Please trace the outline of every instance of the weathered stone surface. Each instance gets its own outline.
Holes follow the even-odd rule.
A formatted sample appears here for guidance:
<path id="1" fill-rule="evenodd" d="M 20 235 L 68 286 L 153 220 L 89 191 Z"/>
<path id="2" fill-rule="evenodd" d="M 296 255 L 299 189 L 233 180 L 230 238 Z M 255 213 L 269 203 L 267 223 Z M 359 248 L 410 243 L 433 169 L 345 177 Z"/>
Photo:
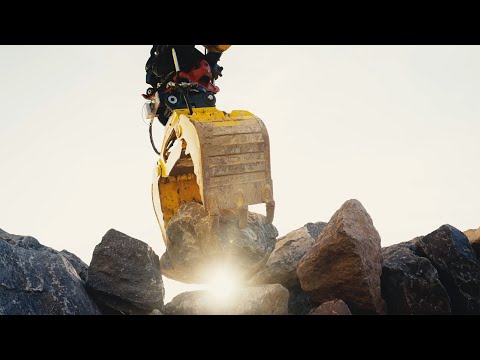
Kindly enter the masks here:
<path id="1" fill-rule="evenodd" d="M 310 315 L 352 315 L 349 308 L 348 307 L 343 300 L 339 299 L 334 299 L 336 300 L 329 301 L 322 304 L 311 312 L 310 311 Z"/>
<path id="2" fill-rule="evenodd" d="M 469 243 L 468 239 L 461 231 L 450 225 L 443 225 L 440 228 L 425 236 L 416 243 L 416 254 L 428 258 L 438 272 L 439 278 L 446 290 L 449 296 L 452 313 L 457 314 L 480 314 L 480 263 L 476 258 L 476 254 Z"/>
<path id="3" fill-rule="evenodd" d="M 278 240 L 273 251 L 270 255 L 263 269 L 254 276 L 251 281 L 252 284 L 273 284 L 278 283 L 290 288 L 299 284 L 298 278 L 296 272 L 297 265 L 308 249 L 313 245 L 314 241 L 308 230 L 309 223 L 303 227 L 293 231 Z M 326 226 L 326 223 L 320 223 L 314 224 L 310 223 L 311 231 L 317 236 L 321 229 Z"/>
<path id="4" fill-rule="evenodd" d="M 416 248 L 415 244 L 420 238 L 414 240 L 390 246 L 382 249 L 383 259 L 383 266 L 381 278 L 382 296 L 386 303 L 389 314 L 409 314 L 416 315 L 447 314 L 451 312 L 450 308 L 449 299 L 447 292 L 439 279 L 437 271 L 428 259 L 423 257 L 417 256 L 414 252 Z"/>
<path id="5" fill-rule="evenodd" d="M 86 282 L 88 278 L 88 265 L 83 262 L 79 257 L 74 254 L 67 251 L 67 250 L 63 250 L 59 252 L 59 254 L 65 257 L 71 264 L 75 269 L 78 274 L 82 280 Z"/>
<path id="6" fill-rule="evenodd" d="M 41 244 L 38 240 L 33 237 L 29 236 L 25 236 L 17 235 L 10 234 L 0 229 L 0 238 L 3 234 L 4 239 L 8 239 L 8 242 L 13 245 L 26 249 L 40 250 L 52 253 L 53 254 L 59 254 L 65 257 L 75 269 L 77 273 L 83 281 L 86 281 L 88 276 L 88 265 L 83 262 L 79 257 L 72 253 L 65 250 L 60 251 L 60 252 L 56 250 Z"/>
<path id="7" fill-rule="evenodd" d="M 89 292 L 105 313 L 144 314 L 150 313 L 154 310 L 163 308 L 164 291 L 158 255 L 145 243 L 111 228 L 103 237 L 101 242 L 95 247 L 88 275 L 87 288 Z"/>
<path id="8" fill-rule="evenodd" d="M 319 303 L 312 299 L 311 296 L 301 289 L 300 285 L 298 285 L 288 289 L 289 290 L 288 313 L 291 315 L 306 315 L 315 308 L 318 307 Z"/>
<path id="9" fill-rule="evenodd" d="M 172 299 L 172 301 L 165 306 L 165 315 L 200 315 L 213 314 L 236 315 L 286 315 L 288 312 L 288 299 L 289 295 L 288 290 L 279 284 L 270 284 L 261 286 L 240 288 L 227 299 L 219 300 L 207 290 L 187 292 L 178 295 Z"/>
<path id="10" fill-rule="evenodd" d="M 24 249 L 31 250 L 40 250 L 50 252 L 56 254 L 59 252 L 47 246 L 41 244 L 38 240 L 31 236 L 27 236 L 10 234 L 1 229 L 0 230 L 0 239 L 4 240 L 10 244 Z"/>
<path id="11" fill-rule="evenodd" d="M 188 203 L 181 206 L 178 212 L 171 218 L 167 231 L 167 251 L 162 255 L 161 262 L 162 273 L 172 279 L 188 283 L 203 283 L 209 280 L 205 276 L 211 263 L 214 263 L 221 259 L 226 259 L 237 267 L 239 272 L 247 279 L 254 275 L 265 263 L 274 247 L 278 231 L 272 224 L 267 224 L 263 215 L 249 212 L 247 227 L 243 229 L 238 228 L 238 217 L 234 211 L 221 211 L 220 216 L 220 223 L 219 230 L 220 238 L 218 242 L 210 236 L 208 214 L 200 204 L 194 203 Z"/>
<path id="12" fill-rule="evenodd" d="M 320 303 L 338 298 L 342 298 L 354 314 L 384 314 L 386 305 L 381 297 L 380 282 L 382 267 L 382 258 L 379 234 L 373 225 L 372 219 L 358 200 L 348 200 L 332 217 L 313 245 L 302 258 L 297 268 L 297 272 L 302 288 Z"/>
<path id="13" fill-rule="evenodd" d="M 0 229 L 0 314 L 39 315 L 91 315 L 100 314 L 99 310 L 95 304 L 89 297 L 84 287 L 83 282 L 70 262 L 56 251 L 40 244 L 35 238 L 28 236 L 22 236 L 10 234 Z"/>
<path id="14" fill-rule="evenodd" d="M 467 237 L 470 243 L 474 241 L 476 241 L 480 240 L 480 228 L 476 228 L 478 229 L 471 229 L 464 231 L 464 233 Z"/>
<path id="15" fill-rule="evenodd" d="M 480 228 L 476 229 L 471 229 L 464 232 L 468 239 L 470 244 L 474 250 L 475 251 L 477 260 L 480 260 Z"/>
<path id="16" fill-rule="evenodd" d="M 309 222 L 303 227 L 306 227 L 311 237 L 315 240 L 317 240 L 318 237 L 321 232 L 325 227 L 328 224 L 324 222 L 319 222 L 313 223 Z"/>

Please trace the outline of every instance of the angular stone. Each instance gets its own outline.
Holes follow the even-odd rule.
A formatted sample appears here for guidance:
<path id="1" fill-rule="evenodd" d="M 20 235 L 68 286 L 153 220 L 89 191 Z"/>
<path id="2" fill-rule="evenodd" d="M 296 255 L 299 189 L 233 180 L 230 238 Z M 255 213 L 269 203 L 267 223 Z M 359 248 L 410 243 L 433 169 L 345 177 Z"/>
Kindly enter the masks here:
<path id="1" fill-rule="evenodd" d="M 476 229 L 471 229 L 464 232 L 468 239 L 470 244 L 474 250 L 475 251 L 477 260 L 480 260 L 480 228 Z"/>
<path id="2" fill-rule="evenodd" d="M 291 315 L 305 315 L 317 307 L 318 307 L 319 303 L 313 300 L 310 295 L 301 289 L 300 285 L 298 285 L 288 289 L 289 290 L 288 313 Z"/>
<path id="3" fill-rule="evenodd" d="M 111 228 L 103 237 L 101 242 L 95 247 L 90 265 L 87 284 L 87 288 L 89 292 L 105 313 L 114 314 L 118 313 L 129 314 L 149 314 L 154 310 L 163 308 L 164 291 L 159 259 L 149 245 Z"/>
<path id="4" fill-rule="evenodd" d="M 313 245 L 314 241 L 308 230 L 309 223 L 303 227 L 289 233 L 283 237 L 279 238 L 263 269 L 254 276 L 251 281 L 252 284 L 273 284 L 278 283 L 288 288 L 299 285 L 298 278 L 296 272 L 297 265 L 308 249 Z M 327 223 L 310 224 L 311 229 L 316 236 Z"/>
<path id="5" fill-rule="evenodd" d="M 65 257 L 71 264 L 75 269 L 82 280 L 86 282 L 88 278 L 88 265 L 82 261 L 79 257 L 74 254 L 67 251 L 68 250 L 63 250 L 59 252 L 59 254 Z"/>
<path id="6" fill-rule="evenodd" d="M 83 282 L 70 262 L 56 251 L 40 244 L 35 238 L 28 236 L 22 236 L 10 234 L 0 229 L 0 315 L 93 315 L 100 314 L 98 307 L 89 297 L 84 287 Z"/>
<path id="7" fill-rule="evenodd" d="M 382 249 L 383 259 L 383 266 L 381 278 L 382 296 L 386 303 L 389 314 L 427 315 L 440 314 L 447 314 L 451 312 L 448 294 L 441 282 L 438 276 L 438 272 L 428 259 L 423 257 L 417 256 L 414 252 L 416 248 L 415 244 L 420 238 L 415 240 L 393 245 Z"/>
<path id="8" fill-rule="evenodd" d="M 313 223 L 309 222 L 303 227 L 306 227 L 311 237 L 315 240 L 317 240 L 318 237 L 327 224 L 328 223 L 323 222 L 319 222 Z"/>
<path id="9" fill-rule="evenodd" d="M 279 284 L 270 284 L 261 286 L 240 288 L 227 299 L 217 298 L 210 291 L 206 290 L 187 292 L 178 295 L 172 299 L 172 301 L 165 306 L 165 315 L 206 315 L 210 314 L 237 315 L 286 315 L 288 312 L 288 301 L 289 295 L 288 290 Z"/>
<path id="10" fill-rule="evenodd" d="M 310 312 L 310 315 L 352 315 L 349 308 L 348 307 L 341 299 L 334 299 L 336 300 L 329 301 L 322 304 L 317 308 Z"/>
<path id="11" fill-rule="evenodd" d="M 457 314 L 480 314 L 480 264 L 473 249 L 464 233 L 450 225 L 443 225 L 438 229 L 426 235 L 416 243 L 416 254 L 428 258 L 438 272 L 439 278 L 446 290 L 449 296 L 452 313 Z"/>
<path id="12" fill-rule="evenodd" d="M 212 263 L 227 259 L 245 279 L 252 277 L 265 263 L 273 249 L 278 232 L 274 225 L 266 223 L 266 218 L 262 215 L 254 213 L 248 213 L 247 227 L 243 229 L 238 229 L 238 217 L 235 211 L 222 210 L 220 214 L 219 235 L 218 246 L 216 241 L 209 233 L 209 217 L 202 205 L 193 202 L 182 205 L 177 213 L 172 218 L 166 231 L 168 240 L 166 244 L 167 251 L 163 254 L 160 262 L 163 275 L 175 280 L 190 283 L 203 283 L 209 280 L 206 276 Z"/>
<path id="13" fill-rule="evenodd" d="M 381 296 L 380 279 L 382 268 L 381 242 L 379 234 L 373 225 L 372 219 L 358 200 L 349 200 L 334 214 L 313 245 L 302 258 L 297 268 L 297 273 L 303 290 L 310 294 L 314 300 L 321 303 L 338 298 L 342 298 L 354 314 L 383 314 L 385 310 L 385 305 Z"/>

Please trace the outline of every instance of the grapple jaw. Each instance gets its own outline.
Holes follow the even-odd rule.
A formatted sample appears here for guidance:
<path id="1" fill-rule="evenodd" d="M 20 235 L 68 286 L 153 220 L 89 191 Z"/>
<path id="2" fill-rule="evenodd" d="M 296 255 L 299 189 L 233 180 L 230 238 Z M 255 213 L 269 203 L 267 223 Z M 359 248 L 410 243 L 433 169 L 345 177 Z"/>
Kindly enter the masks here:
<path id="1" fill-rule="evenodd" d="M 218 232 L 220 211 L 224 209 L 237 209 L 239 218 L 238 227 L 243 228 L 247 225 L 248 205 L 266 203 L 266 219 L 269 224 L 273 221 L 275 207 L 270 162 L 270 149 L 267 129 L 259 118 L 246 111 L 234 111 L 228 114 L 218 110 L 214 107 L 209 108 L 194 108 L 193 115 L 187 110 L 174 110 L 166 126 L 165 135 L 152 186 L 152 194 L 155 211 L 166 243 L 166 229 L 171 218 L 178 210 L 183 203 L 194 201 L 202 204 L 209 214 L 212 234 Z"/>

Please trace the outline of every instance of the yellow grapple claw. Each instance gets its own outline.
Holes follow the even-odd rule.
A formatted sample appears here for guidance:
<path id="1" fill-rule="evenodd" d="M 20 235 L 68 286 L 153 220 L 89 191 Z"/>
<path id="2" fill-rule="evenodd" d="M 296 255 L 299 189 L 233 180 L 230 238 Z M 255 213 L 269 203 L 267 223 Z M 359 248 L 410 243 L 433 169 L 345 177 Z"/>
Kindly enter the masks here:
<path id="1" fill-rule="evenodd" d="M 191 115 L 187 109 L 174 110 L 166 126 L 164 138 L 154 175 L 152 186 L 152 196 L 155 212 L 162 231 L 164 240 L 167 245 L 166 229 L 172 216 L 177 212 L 182 204 L 193 201 L 202 204 L 211 216 L 213 229 L 218 229 L 218 214 L 221 209 L 237 209 L 239 213 L 239 228 L 247 226 L 248 205 L 266 203 L 267 222 L 272 222 L 274 213 L 273 188 L 271 175 L 269 139 L 267 129 L 260 119 L 248 111 L 234 111 L 226 113 L 214 107 L 207 108 L 194 108 Z"/>

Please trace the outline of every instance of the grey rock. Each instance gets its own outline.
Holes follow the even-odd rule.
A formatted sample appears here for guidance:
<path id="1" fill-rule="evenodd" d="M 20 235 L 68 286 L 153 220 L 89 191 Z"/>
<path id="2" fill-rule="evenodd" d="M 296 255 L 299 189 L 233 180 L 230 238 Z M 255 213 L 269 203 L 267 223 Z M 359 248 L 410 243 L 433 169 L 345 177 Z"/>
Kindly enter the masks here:
<path id="1" fill-rule="evenodd" d="M 348 307 L 343 300 L 339 299 L 334 299 L 334 300 L 326 302 L 322 304 L 317 308 L 311 311 L 309 315 L 352 315 L 349 308 Z"/>
<path id="2" fill-rule="evenodd" d="M 333 215 L 328 224 L 321 232 L 314 244 L 301 259 L 297 268 L 297 273 L 303 290 L 310 294 L 314 300 L 321 303 L 338 298 L 342 298 L 354 314 L 385 314 L 385 304 L 381 296 L 380 279 L 382 269 L 381 240 L 369 214 L 358 200 L 349 200 Z"/>
<path id="3" fill-rule="evenodd" d="M 315 240 L 317 240 L 318 237 L 327 224 L 328 223 L 323 222 L 319 222 L 313 223 L 310 222 L 305 225 L 305 226 L 311 237 Z"/>
<path id="4" fill-rule="evenodd" d="M 273 284 L 278 283 L 288 288 L 300 285 L 296 271 L 297 265 L 306 252 L 310 249 L 314 242 L 314 238 L 312 238 L 311 233 L 318 236 L 320 232 L 327 223 L 319 223 L 315 224 L 309 223 L 303 227 L 293 231 L 282 237 L 277 240 L 274 250 L 270 255 L 263 269 L 258 272 L 251 280 L 251 284 Z"/>
<path id="5" fill-rule="evenodd" d="M 163 309 L 164 290 L 158 255 L 145 243 L 111 228 L 103 237 L 101 242 L 95 247 L 88 273 L 87 290 L 106 314 L 150 314 L 154 309 Z"/>
<path id="6" fill-rule="evenodd" d="M 480 264 L 473 249 L 464 233 L 450 225 L 443 225 L 438 229 L 426 235 L 416 243 L 416 254 L 420 256 L 428 258 L 438 272 L 439 278 L 446 290 L 449 296 L 452 313 L 457 314 L 480 314 Z"/>
<path id="7" fill-rule="evenodd" d="M 288 313 L 291 315 L 305 315 L 310 313 L 314 308 L 318 307 L 319 303 L 313 300 L 311 296 L 301 289 L 300 285 L 287 289 L 289 290 Z"/>
<path id="8" fill-rule="evenodd" d="M 71 264 L 75 269 L 78 274 L 82 280 L 86 282 L 88 278 L 88 265 L 82 261 L 79 257 L 72 253 L 67 251 L 68 250 L 63 250 L 59 252 L 59 254 L 65 257 Z"/>
<path id="9" fill-rule="evenodd" d="M 40 244 L 35 238 L 28 236 L 21 236 L 10 234 L 0 229 L 0 314 L 12 315 L 93 315 L 100 314 L 98 307 L 89 297 L 79 276 L 71 263 L 56 251 Z"/>
<path id="10" fill-rule="evenodd" d="M 187 283 L 203 283 L 209 280 L 206 274 L 213 263 L 227 261 L 236 266 L 238 272 L 246 279 L 250 278 L 264 265 L 273 249 L 278 232 L 272 224 L 267 224 L 264 215 L 253 213 L 248 214 L 247 228 L 238 229 L 238 216 L 234 211 L 222 210 L 220 214 L 219 239 L 212 238 L 209 231 L 209 223 L 208 214 L 200 204 L 194 203 L 186 203 L 180 207 L 179 211 L 170 220 L 167 230 L 166 252 L 162 255 L 161 262 L 162 273 L 169 278 Z"/>
<path id="11" fill-rule="evenodd" d="M 10 234 L 0 229 L 0 238 L 12 245 L 22 248 L 26 249 L 39 250 L 46 251 L 55 254 L 60 254 L 64 256 L 71 264 L 75 269 L 82 280 L 86 281 L 88 274 L 88 267 L 79 257 L 72 253 L 65 250 L 60 251 L 60 252 L 56 250 L 41 244 L 37 239 L 31 236 L 26 236 Z"/>
<path id="12" fill-rule="evenodd" d="M 238 289 L 230 298 L 219 300 L 207 290 L 187 292 L 178 295 L 172 299 L 172 301 L 165 306 L 165 314 L 168 315 L 286 315 L 288 312 L 288 301 L 289 295 L 288 290 L 279 284 L 272 284 L 254 287 L 246 287 Z"/>
<path id="13" fill-rule="evenodd" d="M 447 314 L 451 312 L 449 298 L 447 293 L 438 276 L 438 272 L 428 259 L 415 255 L 416 244 L 420 238 L 414 240 L 394 245 L 388 247 L 382 248 L 383 260 L 383 266 L 381 278 L 382 295 L 387 305 L 388 313 L 393 314 L 429 315 L 436 314 Z"/>
<path id="14" fill-rule="evenodd" d="M 10 234 L 1 229 L 0 230 L 0 239 L 6 242 L 19 248 L 27 249 L 32 250 L 42 250 L 47 251 L 51 249 L 43 245 L 35 238 L 30 236 L 26 236 Z"/>

